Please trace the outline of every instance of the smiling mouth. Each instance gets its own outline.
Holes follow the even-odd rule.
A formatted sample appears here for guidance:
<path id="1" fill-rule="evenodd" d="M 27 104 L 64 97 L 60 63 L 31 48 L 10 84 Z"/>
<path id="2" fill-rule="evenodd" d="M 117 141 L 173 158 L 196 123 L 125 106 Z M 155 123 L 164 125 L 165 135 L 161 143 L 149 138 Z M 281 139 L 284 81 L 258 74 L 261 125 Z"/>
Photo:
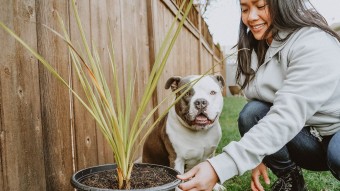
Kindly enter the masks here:
<path id="1" fill-rule="evenodd" d="M 266 25 L 264 24 L 257 24 L 259 25 L 255 25 L 251 26 L 252 29 L 256 31 L 261 29 Z"/>
<path id="2" fill-rule="evenodd" d="M 203 126 L 211 124 L 212 122 L 207 116 L 202 113 L 198 115 L 197 115 L 193 122 L 193 124 Z"/>

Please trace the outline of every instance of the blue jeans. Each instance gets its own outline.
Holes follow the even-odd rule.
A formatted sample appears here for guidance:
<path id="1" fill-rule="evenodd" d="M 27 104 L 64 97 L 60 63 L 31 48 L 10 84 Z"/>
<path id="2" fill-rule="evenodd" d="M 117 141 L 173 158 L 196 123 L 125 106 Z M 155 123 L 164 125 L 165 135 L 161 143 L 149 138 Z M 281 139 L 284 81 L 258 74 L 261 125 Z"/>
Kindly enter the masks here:
<path id="1" fill-rule="evenodd" d="M 266 156 L 263 161 L 272 171 L 277 176 L 283 172 L 297 165 L 303 168 L 314 171 L 325 171 L 330 170 L 333 175 L 336 179 L 340 180 L 340 131 L 333 135 L 323 137 L 322 143 L 310 133 L 310 127 L 304 127 L 295 137 L 282 148 L 274 154 Z M 259 101 L 252 101 L 247 103 L 239 114 L 238 125 L 241 136 L 242 136 L 247 132 L 265 116 L 273 104 Z"/>

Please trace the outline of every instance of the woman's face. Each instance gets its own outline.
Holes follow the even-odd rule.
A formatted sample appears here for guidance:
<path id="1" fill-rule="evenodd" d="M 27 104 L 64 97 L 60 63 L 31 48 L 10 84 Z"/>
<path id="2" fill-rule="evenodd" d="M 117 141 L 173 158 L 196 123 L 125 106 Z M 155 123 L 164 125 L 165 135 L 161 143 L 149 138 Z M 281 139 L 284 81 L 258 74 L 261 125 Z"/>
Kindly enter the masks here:
<path id="1" fill-rule="evenodd" d="M 268 7 L 265 0 L 240 0 L 241 10 L 242 21 L 249 29 L 257 40 L 262 40 L 265 32 L 269 27 L 271 23 L 271 19 L 269 13 Z M 267 38 L 267 42 L 271 44 L 272 38 Z M 271 34 L 268 35 L 271 36 Z"/>

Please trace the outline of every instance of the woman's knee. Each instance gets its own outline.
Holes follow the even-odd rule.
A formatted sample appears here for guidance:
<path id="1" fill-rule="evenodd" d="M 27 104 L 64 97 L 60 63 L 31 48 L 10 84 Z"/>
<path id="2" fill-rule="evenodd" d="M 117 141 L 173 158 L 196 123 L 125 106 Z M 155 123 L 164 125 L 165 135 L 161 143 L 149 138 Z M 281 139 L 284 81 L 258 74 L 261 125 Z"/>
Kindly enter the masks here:
<path id="1" fill-rule="evenodd" d="M 239 114 L 238 123 L 239 130 L 242 137 L 246 132 L 247 132 L 255 125 L 257 124 L 260 119 L 261 119 L 266 115 L 269 110 L 271 106 L 269 103 L 255 100 L 247 103 L 243 108 Z"/>
<path id="2" fill-rule="evenodd" d="M 328 160 L 328 165 L 330 170 L 336 179 L 340 180 L 340 154 L 339 150 L 340 142 L 340 131 L 338 131 L 332 138 L 329 143 L 328 148 L 327 156 Z"/>

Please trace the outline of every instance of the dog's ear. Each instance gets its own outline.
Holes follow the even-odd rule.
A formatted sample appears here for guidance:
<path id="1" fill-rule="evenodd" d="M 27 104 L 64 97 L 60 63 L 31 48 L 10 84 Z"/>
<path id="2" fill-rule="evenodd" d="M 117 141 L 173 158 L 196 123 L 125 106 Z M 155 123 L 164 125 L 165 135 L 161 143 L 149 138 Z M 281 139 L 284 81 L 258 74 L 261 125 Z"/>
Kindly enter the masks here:
<path id="1" fill-rule="evenodd" d="M 166 83 L 165 85 L 165 89 L 169 89 L 171 86 L 171 90 L 174 91 L 178 88 L 179 82 L 180 82 L 182 77 L 178 76 L 174 76 L 174 77 L 169 78 Z"/>
<path id="2" fill-rule="evenodd" d="M 217 81 L 217 82 L 220 86 L 222 88 L 225 86 L 225 82 L 223 76 L 221 75 L 217 75 L 219 74 L 211 76 Z"/>

